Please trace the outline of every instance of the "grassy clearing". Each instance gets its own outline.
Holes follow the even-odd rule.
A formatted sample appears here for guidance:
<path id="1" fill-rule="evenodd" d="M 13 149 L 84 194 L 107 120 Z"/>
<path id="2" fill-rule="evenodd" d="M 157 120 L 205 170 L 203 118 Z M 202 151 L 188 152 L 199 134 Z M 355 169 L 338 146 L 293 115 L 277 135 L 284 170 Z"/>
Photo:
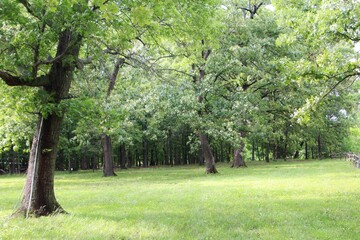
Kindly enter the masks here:
<path id="1" fill-rule="evenodd" d="M 118 172 L 118 176 L 113 178 L 102 178 L 100 172 L 58 173 L 56 177 L 56 191 L 58 200 L 70 214 L 26 220 L 8 218 L 18 200 L 25 180 L 24 176 L 0 176 L 0 239 L 302 239 L 360 239 L 360 171 L 343 161 L 333 160 L 324 161 L 303 161 L 264 163 L 250 163 L 247 169 L 232 169 L 225 165 L 217 166 L 221 174 L 205 176 L 203 167 L 192 166 L 188 167 L 134 169 Z"/>

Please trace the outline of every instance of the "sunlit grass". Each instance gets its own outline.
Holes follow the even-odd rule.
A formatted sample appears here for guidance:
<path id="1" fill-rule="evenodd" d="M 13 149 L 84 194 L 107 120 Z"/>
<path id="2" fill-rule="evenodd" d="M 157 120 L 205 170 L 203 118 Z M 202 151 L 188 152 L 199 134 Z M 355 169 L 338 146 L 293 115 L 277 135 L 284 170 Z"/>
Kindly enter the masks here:
<path id="1" fill-rule="evenodd" d="M 232 169 L 227 165 L 217 166 L 221 174 L 213 175 L 205 175 L 203 167 L 193 166 L 189 167 L 134 169 L 117 172 L 119 176 L 112 178 L 102 178 L 100 172 L 56 173 L 56 190 L 57 198 L 64 208 L 72 214 L 26 220 L 8 218 L 19 199 L 25 176 L 0 176 L 0 239 L 360 239 L 360 170 L 354 168 L 343 161 L 329 160 L 326 161 L 303 161 L 263 163 L 249 163 L 249 167 L 244 169 Z"/>

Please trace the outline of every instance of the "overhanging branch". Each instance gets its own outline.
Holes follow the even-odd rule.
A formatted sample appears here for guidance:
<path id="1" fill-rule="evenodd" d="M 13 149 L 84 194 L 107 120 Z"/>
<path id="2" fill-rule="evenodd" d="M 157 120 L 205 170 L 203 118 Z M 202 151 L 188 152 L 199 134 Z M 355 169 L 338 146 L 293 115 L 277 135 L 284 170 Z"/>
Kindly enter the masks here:
<path id="1" fill-rule="evenodd" d="M 27 86 L 36 87 L 47 86 L 51 83 L 50 82 L 47 75 L 45 75 L 38 77 L 34 79 L 29 78 L 29 79 L 11 75 L 11 74 L 5 71 L 0 70 L 0 77 L 7 85 L 12 86 Z"/>

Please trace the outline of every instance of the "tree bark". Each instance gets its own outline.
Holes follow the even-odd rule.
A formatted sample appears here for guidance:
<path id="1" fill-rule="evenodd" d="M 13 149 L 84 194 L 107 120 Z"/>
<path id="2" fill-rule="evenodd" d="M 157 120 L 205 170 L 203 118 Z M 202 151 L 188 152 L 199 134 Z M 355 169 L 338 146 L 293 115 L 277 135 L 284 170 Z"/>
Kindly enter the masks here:
<path id="1" fill-rule="evenodd" d="M 322 153 L 321 150 L 322 152 L 321 145 L 321 137 L 320 132 L 317 137 L 318 152 L 318 159 L 322 159 Z"/>
<path id="2" fill-rule="evenodd" d="M 121 144 L 120 149 L 120 168 L 123 169 L 127 169 L 126 165 L 128 157 L 127 156 L 127 152 L 125 144 Z"/>
<path id="3" fill-rule="evenodd" d="M 233 163 L 231 167 L 239 168 L 242 167 L 247 167 L 245 162 L 244 160 L 243 153 L 245 145 L 244 141 L 241 138 L 239 146 L 234 151 L 234 158 Z M 240 137 L 243 137 L 244 135 L 244 133 L 239 133 Z"/>
<path id="4" fill-rule="evenodd" d="M 17 213 L 32 214 L 36 216 L 42 216 L 64 211 L 56 200 L 54 190 L 54 177 L 56 153 L 60 131 L 61 121 L 62 123 L 62 117 L 57 116 L 55 113 L 44 119 L 40 119 L 33 141 L 30 154 L 29 165 L 27 171 L 27 177 L 22 201 Z"/>
<path id="5" fill-rule="evenodd" d="M 198 133 L 199 138 L 201 143 L 201 147 L 203 152 L 205 161 L 206 171 L 207 174 L 214 173 L 218 173 L 218 172 L 215 166 L 215 162 L 214 158 L 207 136 L 202 133 Z"/>
<path id="6" fill-rule="evenodd" d="M 9 159 L 8 157 L 9 167 L 9 173 L 11 174 L 15 174 L 16 172 L 15 156 L 14 149 L 13 151 L 13 146 L 12 146 L 9 153 Z"/>
<path id="7" fill-rule="evenodd" d="M 268 164 L 270 161 L 270 142 L 267 142 L 266 145 L 266 151 L 265 160 Z"/>
<path id="8" fill-rule="evenodd" d="M 103 155 L 104 153 L 103 166 L 103 176 L 106 177 L 112 176 L 116 176 L 115 172 L 114 171 L 114 166 L 113 159 L 112 146 L 111 139 L 108 135 L 104 134 L 103 133 L 102 137 Z"/>
<path id="9" fill-rule="evenodd" d="M 252 154 L 251 161 L 255 161 L 255 140 L 253 140 L 252 143 Z"/>
<path id="10" fill-rule="evenodd" d="M 111 137 L 105 134 L 103 134 L 101 138 L 102 138 L 102 146 L 104 154 L 104 159 L 103 176 L 105 177 L 112 176 L 116 176 L 115 172 L 114 171 L 114 167 L 112 155 L 113 148 L 112 147 L 111 141 Z M 106 99 L 107 100 L 115 86 L 116 79 L 119 71 L 121 67 L 124 63 L 126 59 L 120 58 L 118 58 L 114 66 L 113 72 L 112 73 L 109 77 L 109 81 Z"/>
<path id="11" fill-rule="evenodd" d="M 45 116 L 41 116 L 35 132 L 31 149 L 23 198 L 19 208 L 16 213 L 21 214 L 40 216 L 44 216 L 60 212 L 65 212 L 55 198 L 54 187 L 54 180 L 55 164 L 60 133 L 64 115 L 64 110 L 49 113 Z M 81 40 L 80 36 L 75 34 L 68 29 L 66 29 L 60 34 L 58 43 L 56 56 L 62 56 L 52 63 L 49 73 L 46 78 L 51 81 L 44 86 L 45 91 L 54 98 L 50 102 L 56 106 L 64 99 L 68 97 L 68 95 L 76 60 L 79 54 Z"/>
<path id="12" fill-rule="evenodd" d="M 215 162 L 213 154 L 206 135 L 199 131 L 198 136 L 200 140 L 201 146 L 203 152 L 204 160 L 205 160 L 206 172 L 207 174 L 212 173 L 218 173 L 218 172 L 215 167 Z M 199 74 L 198 76 L 194 75 L 192 80 L 200 86 L 203 81 L 204 80 L 206 75 L 205 68 L 205 63 L 200 66 L 199 70 Z M 202 59 L 206 62 L 211 53 L 211 49 L 207 49 L 202 51 Z M 204 96 L 200 94 L 198 97 L 198 103 L 203 104 L 204 98 Z M 205 113 L 203 110 L 199 110 L 197 114 L 201 117 L 203 117 Z M 202 40 L 202 44 L 205 48 L 205 42 L 206 41 Z M 196 70 L 196 66 L 194 64 L 193 66 L 193 70 Z"/>
<path id="13" fill-rule="evenodd" d="M 204 164 L 204 160 L 203 153 L 201 145 L 200 146 L 198 150 L 198 162 L 199 166 L 205 165 Z"/>
<path id="14" fill-rule="evenodd" d="M 148 144 L 146 139 L 144 139 L 142 143 L 143 149 L 142 147 L 143 157 L 142 166 L 144 167 L 148 167 Z"/>

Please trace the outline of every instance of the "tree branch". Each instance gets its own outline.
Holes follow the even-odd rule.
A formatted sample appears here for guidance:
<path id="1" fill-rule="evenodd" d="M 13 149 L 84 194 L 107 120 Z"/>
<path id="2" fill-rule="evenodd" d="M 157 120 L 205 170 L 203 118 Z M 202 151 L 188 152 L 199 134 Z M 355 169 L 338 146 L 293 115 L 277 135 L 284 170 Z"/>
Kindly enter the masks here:
<path id="1" fill-rule="evenodd" d="M 107 93 L 107 97 L 109 97 L 111 93 L 111 92 L 114 88 L 116 79 L 120 68 L 124 65 L 125 61 L 125 59 L 123 58 L 118 58 L 115 64 L 114 69 L 112 73 L 109 77 L 109 84 Z"/>
<path id="2" fill-rule="evenodd" d="M 250 14 L 250 19 L 253 19 L 255 14 L 256 14 L 258 10 L 263 4 L 263 2 L 260 3 L 256 5 L 256 4 L 253 5 L 253 9 L 249 9 L 250 7 L 249 5 L 249 8 L 239 7 L 239 8 L 245 12 L 249 12 Z M 246 15 L 247 14 L 244 14 L 244 19 Z"/>
<path id="3" fill-rule="evenodd" d="M 321 100 L 325 98 L 343 82 L 348 79 L 352 77 L 359 76 L 360 74 L 358 73 L 353 73 L 351 74 L 345 75 L 343 78 L 339 79 L 337 83 L 328 90 L 326 94 L 324 94 L 321 98 Z"/>
<path id="4" fill-rule="evenodd" d="M 47 75 L 43 75 L 34 79 L 28 78 L 30 79 L 23 78 L 16 76 L 14 76 L 9 73 L 5 71 L 1 71 L 0 69 L 0 77 L 7 85 L 12 86 L 28 86 L 35 87 L 48 86 L 50 83 L 49 79 Z"/>
<path id="5" fill-rule="evenodd" d="M 24 6 L 29 14 L 34 17 L 41 21 L 43 21 L 42 16 L 43 18 L 43 16 L 36 14 L 32 8 L 31 4 L 26 0 L 18 0 L 18 2 Z M 51 27 L 52 25 L 52 21 L 50 20 L 48 20 L 45 24 Z"/>

